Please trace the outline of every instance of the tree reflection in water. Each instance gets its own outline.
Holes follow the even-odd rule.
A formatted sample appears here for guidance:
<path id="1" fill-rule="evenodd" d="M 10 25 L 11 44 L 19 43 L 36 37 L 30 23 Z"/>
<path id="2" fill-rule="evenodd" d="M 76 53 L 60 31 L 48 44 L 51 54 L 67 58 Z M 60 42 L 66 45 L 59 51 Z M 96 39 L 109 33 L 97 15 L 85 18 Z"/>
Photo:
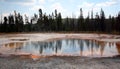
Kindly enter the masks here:
<path id="1" fill-rule="evenodd" d="M 81 56 L 100 57 L 104 56 L 102 57 L 108 56 L 119 55 L 120 53 L 120 44 L 111 43 L 109 42 L 105 42 L 92 40 L 88 40 L 72 39 L 65 39 L 61 40 L 57 40 L 46 42 L 42 42 L 38 41 L 34 42 L 16 43 L 12 43 L 4 44 L 3 47 L 6 48 L 13 49 L 11 50 L 15 49 L 14 52 L 24 52 L 37 55 L 66 55 Z"/>

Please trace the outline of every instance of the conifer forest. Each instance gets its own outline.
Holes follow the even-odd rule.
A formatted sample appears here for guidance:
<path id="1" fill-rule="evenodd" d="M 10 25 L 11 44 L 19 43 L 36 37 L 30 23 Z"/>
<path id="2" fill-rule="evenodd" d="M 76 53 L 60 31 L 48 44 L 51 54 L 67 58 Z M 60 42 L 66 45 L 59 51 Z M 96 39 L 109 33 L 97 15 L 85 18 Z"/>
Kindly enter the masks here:
<path id="1" fill-rule="evenodd" d="M 94 10 L 87 14 L 89 15 L 86 17 L 85 18 L 83 12 L 82 8 L 80 8 L 79 13 L 79 17 L 75 18 L 74 17 L 70 17 L 62 18 L 62 14 L 56 10 L 50 14 L 48 15 L 40 9 L 38 10 L 39 14 L 34 14 L 32 18 L 30 20 L 29 17 L 26 15 L 22 16 L 21 14 L 16 11 L 14 11 L 14 14 L 10 14 L 9 16 L 4 16 L 2 21 L 1 19 L 0 28 L 0 32 L 6 32 L 4 33 L 13 32 L 95 32 L 112 33 L 116 33 L 114 32 L 120 33 L 120 12 L 115 16 L 111 16 L 110 14 L 108 18 L 106 18 L 104 10 L 102 8 L 100 12 L 95 14 L 95 17 L 93 14 Z M 24 16 L 24 20 L 23 18 Z"/>

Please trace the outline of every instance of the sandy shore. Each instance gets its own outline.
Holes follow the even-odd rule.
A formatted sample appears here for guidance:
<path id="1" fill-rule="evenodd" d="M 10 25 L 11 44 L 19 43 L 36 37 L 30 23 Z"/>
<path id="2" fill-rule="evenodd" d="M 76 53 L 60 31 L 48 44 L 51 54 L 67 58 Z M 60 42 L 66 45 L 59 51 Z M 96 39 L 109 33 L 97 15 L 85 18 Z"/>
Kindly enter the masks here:
<path id="1" fill-rule="evenodd" d="M 26 56 L 0 56 L 0 69 L 120 69 L 120 57 L 115 57 L 99 58 L 93 58 L 72 56 L 61 56 L 57 57 L 59 56 L 43 57 L 38 58 L 40 59 L 34 60 Z M 67 34 L 51 33 L 52 34 L 48 33 L 32 33 L 34 34 L 30 33 L 32 34 L 0 34 L 0 44 L 3 43 L 1 44 L 17 41 L 23 41 L 27 39 L 29 41 L 42 41 L 58 39 L 64 38 L 68 39 L 66 38 L 72 38 L 85 39 L 89 39 L 101 41 L 116 42 L 118 43 L 116 44 L 120 44 L 120 35 L 116 35 L 100 34 Z"/>

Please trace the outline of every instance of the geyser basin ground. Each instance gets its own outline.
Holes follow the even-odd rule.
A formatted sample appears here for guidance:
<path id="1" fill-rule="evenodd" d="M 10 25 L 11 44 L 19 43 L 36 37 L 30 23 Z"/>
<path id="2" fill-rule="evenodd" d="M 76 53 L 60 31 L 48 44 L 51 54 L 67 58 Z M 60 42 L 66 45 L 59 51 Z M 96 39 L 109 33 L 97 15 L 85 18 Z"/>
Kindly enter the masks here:
<path id="1" fill-rule="evenodd" d="M 105 52 L 115 53 L 111 55 L 115 55 L 119 54 L 120 39 L 119 40 L 120 36 L 118 35 L 99 34 L 68 34 L 50 33 L 29 33 L 27 34 L 1 34 L 0 37 L 0 49 L 1 47 L 0 53 L 1 51 L 0 58 L 0 69 L 120 69 L 120 57 L 101 57 L 99 58 L 94 57 L 90 58 L 92 55 L 93 56 L 97 56 L 97 57 L 102 55 L 103 56 L 105 55 Z M 67 50 L 63 46 L 60 48 L 52 46 L 53 48 L 53 49 L 48 47 L 44 49 L 41 50 L 45 50 L 40 53 L 32 52 L 32 54 L 37 54 L 35 55 L 26 55 L 25 56 L 25 52 L 29 52 L 27 54 L 31 51 L 30 49 L 26 50 L 27 49 L 23 47 L 28 47 L 30 43 L 31 47 L 36 47 L 31 44 L 34 43 L 38 45 L 38 46 L 39 47 L 34 49 L 39 49 L 35 51 L 37 51 L 40 49 L 39 43 L 48 41 L 47 42 L 49 45 L 49 42 L 53 42 L 53 46 L 54 44 L 54 39 L 56 43 L 56 41 L 58 41 L 58 45 L 62 43 L 64 44 L 64 43 L 68 46 Z M 53 54 L 56 54 L 54 55 L 54 56 L 39 57 L 37 55 L 41 55 L 43 56 L 48 51 Z M 58 56 L 65 53 L 68 54 L 72 52 L 74 55 L 78 55 L 80 56 Z M 81 57 L 80 55 L 83 55 L 85 51 L 89 51 L 90 52 L 86 55 L 89 56 L 91 56 L 90 57 Z M 71 49 L 74 49 L 74 52 L 71 51 L 69 52 L 70 51 L 66 51 Z M 13 55 L 14 53 L 21 54 L 23 55 L 14 55 Z M 34 60 L 30 58 L 39 58 L 36 60 Z M 6 54 L 10 54 L 13 53 L 13 54 L 9 56 Z M 63 40 L 60 42 L 59 44 L 59 40 Z M 17 48 L 16 53 L 15 51 L 16 47 Z M 72 42 L 73 42 L 72 44 L 68 44 Z M 110 55 L 112 54 L 108 54 L 108 56 Z M 73 40 L 70 40 L 68 39 L 72 39 Z M 81 41 L 83 43 L 81 44 Z M 82 48 L 81 46 L 83 44 Z M 98 53 L 95 52 L 99 51 L 98 52 Z M 71 46 L 70 48 L 69 45 Z M 24 48 L 19 48 L 22 47 Z M 76 54 L 73 53 L 78 53 Z M 59 55 L 57 56 L 55 56 L 56 55 Z M 76 39 L 77 37 L 77 41 Z M 68 40 L 68 42 L 66 41 Z M 35 48 L 31 48 L 33 49 Z M 23 54 L 21 53 L 23 52 Z M 93 51 L 93 55 L 92 53 Z M 44 46 L 44 43 L 43 44 Z M 114 50 L 111 50 L 112 49 Z M 81 53 L 82 51 L 82 54 Z"/>

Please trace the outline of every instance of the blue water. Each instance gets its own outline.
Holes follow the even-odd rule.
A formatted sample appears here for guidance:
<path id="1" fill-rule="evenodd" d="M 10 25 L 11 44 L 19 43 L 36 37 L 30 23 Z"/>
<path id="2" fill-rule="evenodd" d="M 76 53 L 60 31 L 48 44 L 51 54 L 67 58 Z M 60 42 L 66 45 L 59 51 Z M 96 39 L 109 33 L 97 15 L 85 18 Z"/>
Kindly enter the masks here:
<path id="1" fill-rule="evenodd" d="M 16 43 L 11 43 L 5 44 L 1 47 L 8 48 L 10 49 L 9 53 L 15 53 L 13 54 L 22 53 L 26 53 L 36 55 L 43 56 L 41 55 L 46 56 L 57 55 L 62 56 L 66 55 L 67 56 L 80 56 L 95 57 L 106 57 L 111 56 L 120 55 L 120 46 L 117 46 L 116 43 L 112 42 L 114 43 L 105 42 L 101 42 L 93 40 L 88 40 L 72 39 L 64 39 L 60 40 L 57 40 L 45 42 L 36 41 L 34 42 L 28 42 L 18 43 L 20 42 Z"/>

